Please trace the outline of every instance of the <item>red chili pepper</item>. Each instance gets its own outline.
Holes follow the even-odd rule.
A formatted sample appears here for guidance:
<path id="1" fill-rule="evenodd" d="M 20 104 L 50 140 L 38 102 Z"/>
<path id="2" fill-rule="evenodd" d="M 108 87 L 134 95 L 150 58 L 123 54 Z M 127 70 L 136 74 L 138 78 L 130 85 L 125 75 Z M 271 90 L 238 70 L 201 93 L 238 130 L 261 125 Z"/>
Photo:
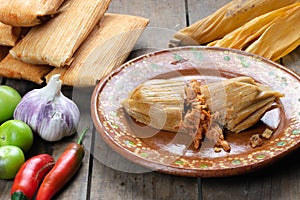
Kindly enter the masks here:
<path id="1" fill-rule="evenodd" d="M 80 166 L 85 153 L 84 149 L 81 145 L 82 140 L 88 129 L 86 129 L 81 135 L 77 143 L 70 143 L 62 154 L 58 159 L 54 166 L 44 179 L 38 191 L 36 198 L 36 200 L 49 200 L 66 184 L 77 171 L 78 170 Z"/>
<path id="2" fill-rule="evenodd" d="M 54 165 L 55 162 L 53 157 L 51 155 L 47 154 L 41 154 L 31 158 L 24 163 L 19 170 L 14 180 L 13 185 L 11 191 L 11 199 L 14 200 L 28 200 L 32 199 L 37 190 L 40 183 L 45 176 L 51 169 Z"/>

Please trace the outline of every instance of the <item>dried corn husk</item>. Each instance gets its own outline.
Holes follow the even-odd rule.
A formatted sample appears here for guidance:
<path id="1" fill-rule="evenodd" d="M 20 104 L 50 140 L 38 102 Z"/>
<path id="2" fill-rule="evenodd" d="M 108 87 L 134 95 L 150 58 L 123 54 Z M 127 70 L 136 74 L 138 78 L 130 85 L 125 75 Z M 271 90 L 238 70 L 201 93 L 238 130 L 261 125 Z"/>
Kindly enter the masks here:
<path id="1" fill-rule="evenodd" d="M 271 108 L 273 104 L 277 102 L 279 98 L 284 96 L 282 93 L 272 90 L 265 85 L 255 82 L 252 78 L 248 77 L 239 77 L 232 79 L 228 79 L 224 81 L 213 83 L 207 85 L 201 86 L 201 93 L 204 95 L 212 113 L 218 112 L 219 118 L 221 120 L 220 123 L 224 125 L 225 128 L 233 132 L 238 133 L 252 126 L 259 121 L 263 114 Z M 226 101 L 219 101 L 223 97 L 219 95 L 224 95 Z"/>
<path id="2" fill-rule="evenodd" d="M 131 92 L 127 99 L 123 101 L 123 105 L 126 110 L 133 118 L 142 123 L 158 129 L 160 129 L 174 132 L 178 131 L 178 126 L 182 120 L 182 114 L 184 111 L 184 89 L 185 83 L 181 80 L 177 80 L 153 79 L 155 80 L 148 81 L 140 85 Z"/>
<path id="3" fill-rule="evenodd" d="M 155 128 L 175 132 L 182 131 L 186 131 L 193 136 L 195 147 L 199 148 L 200 142 L 203 138 L 203 134 L 210 139 L 215 141 L 218 147 L 222 147 L 225 151 L 229 151 L 230 147 L 224 139 L 222 132 L 223 125 L 227 129 L 233 132 L 238 133 L 252 126 L 259 121 L 262 116 L 274 105 L 283 94 L 272 90 L 267 86 L 257 83 L 251 77 L 240 77 L 229 79 L 201 86 L 193 81 L 186 86 L 184 81 L 179 79 L 161 79 L 150 80 L 140 85 L 130 93 L 129 97 L 123 101 L 123 105 L 126 111 L 137 121 Z"/>
<path id="4" fill-rule="evenodd" d="M 299 7 L 300 3 L 294 3 L 294 4 L 269 12 L 263 15 L 257 17 L 244 24 L 244 25 L 236 29 L 219 40 L 216 40 L 208 44 L 207 46 L 214 46 L 219 47 L 232 48 L 241 50 L 248 46 L 250 43 L 254 41 L 262 35 L 271 24 L 275 22 L 276 19 L 290 10 Z M 287 32 L 285 32 L 285 34 L 290 34 Z"/>
<path id="5" fill-rule="evenodd" d="M 80 47 L 74 56 L 74 60 L 70 66 L 61 68 L 54 69 L 51 73 L 46 76 L 46 81 L 54 74 L 61 74 L 61 79 L 64 84 L 82 87 L 89 86 L 94 86 L 97 82 L 100 79 L 107 74 L 113 69 L 123 63 L 133 48 L 137 40 L 150 20 L 136 16 L 116 14 L 109 14 L 107 13 L 101 21 L 97 24 L 92 32 Z"/>
<path id="6" fill-rule="evenodd" d="M 18 26 L 27 27 L 37 25 L 41 23 L 42 19 L 48 16 L 55 14 L 60 6 L 64 0 L 8 0 L 0 0 L 0 21 L 6 24 L 13 26 Z"/>
<path id="7" fill-rule="evenodd" d="M 274 21 L 262 35 L 254 42 L 248 47 L 247 47 L 245 51 L 260 55 L 271 60 L 276 61 L 282 57 L 286 55 L 296 48 L 296 47 L 300 45 L 300 4 L 298 4 L 297 7 L 289 10 Z"/>
<path id="8" fill-rule="evenodd" d="M 0 63 L 0 76 L 8 78 L 19 79 L 26 80 L 37 83 L 37 84 L 41 84 L 45 81 L 43 79 L 45 75 L 51 71 L 53 67 L 42 65 L 44 66 L 37 66 L 30 64 L 25 63 L 21 61 L 14 59 L 9 53 Z"/>
<path id="9" fill-rule="evenodd" d="M 16 46 L 12 48 L 10 52 L 15 59 L 19 59 L 27 63 L 43 65 L 49 65 L 57 67 L 68 65 L 72 62 L 74 52 L 75 52 L 80 45 L 86 38 L 92 30 L 95 25 L 105 13 L 111 0 L 93 0 L 89 1 L 79 0 L 68 0 L 61 8 L 58 15 L 46 23 L 40 26 L 33 27 L 28 33 Z"/>
<path id="10" fill-rule="evenodd" d="M 5 46 L 14 46 L 18 40 L 20 36 L 21 32 L 21 28 L 17 27 L 13 27 L 9 25 L 4 24 L 0 22 L 0 45 Z"/>
<path id="11" fill-rule="evenodd" d="M 241 0 L 233 0 L 209 16 L 200 20 L 189 26 L 182 29 L 175 34 L 173 39 L 169 42 L 171 47 L 175 46 L 190 45 L 201 44 L 205 44 L 221 38 L 232 31 L 254 18 L 261 15 L 280 8 L 300 1 L 298 0 L 287 0 L 283 1 L 277 0 L 247 0 L 249 1 Z"/>

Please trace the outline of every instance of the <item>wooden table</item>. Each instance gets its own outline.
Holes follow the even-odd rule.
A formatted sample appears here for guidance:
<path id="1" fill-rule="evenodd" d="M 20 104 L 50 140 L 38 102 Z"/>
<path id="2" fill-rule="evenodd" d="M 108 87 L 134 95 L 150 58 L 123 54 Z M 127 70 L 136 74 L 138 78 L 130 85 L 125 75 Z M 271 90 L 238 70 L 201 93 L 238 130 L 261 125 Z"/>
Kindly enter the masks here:
<path id="1" fill-rule="evenodd" d="M 186 199 L 193 200 L 197 199 L 210 200 L 220 199 L 227 200 L 253 199 L 288 200 L 300 199 L 300 164 L 299 160 L 300 150 L 294 152 L 274 164 L 256 172 L 239 176 L 219 178 L 197 178 L 181 177 L 148 171 L 143 173 L 134 173 L 133 169 L 143 169 L 128 161 L 112 151 L 101 139 L 93 127 L 86 137 L 84 142 L 86 153 L 82 166 L 78 172 L 69 183 L 55 198 L 60 200 L 69 199 L 107 199 L 111 200 L 140 199 L 148 200 L 153 199 Z M 147 51 L 167 48 L 169 36 L 176 31 L 208 15 L 229 1 L 228 0 L 112 0 L 108 12 L 142 16 L 150 19 L 149 28 L 143 37 L 148 39 L 146 43 L 141 42 L 137 44 L 136 51 L 129 57 L 134 57 L 142 53 L 143 47 L 148 47 Z M 81 111 L 81 118 L 79 130 L 83 130 L 87 126 L 94 127 L 90 115 L 90 98 L 93 88 L 83 89 L 64 87 L 63 93 L 74 100 L 79 106 Z M 43 152 L 50 153 L 57 159 L 68 143 L 75 140 L 77 136 L 71 136 L 59 142 L 49 143 L 37 138 L 31 152 L 28 156 Z M 41 87 L 30 82 L 0 78 L 1 83 L 13 86 L 23 94 L 32 89 Z M 299 73 L 300 61 L 300 47 L 280 61 L 280 63 Z M 13 181 L 0 180 L 0 199 L 10 199 L 9 192 Z"/>

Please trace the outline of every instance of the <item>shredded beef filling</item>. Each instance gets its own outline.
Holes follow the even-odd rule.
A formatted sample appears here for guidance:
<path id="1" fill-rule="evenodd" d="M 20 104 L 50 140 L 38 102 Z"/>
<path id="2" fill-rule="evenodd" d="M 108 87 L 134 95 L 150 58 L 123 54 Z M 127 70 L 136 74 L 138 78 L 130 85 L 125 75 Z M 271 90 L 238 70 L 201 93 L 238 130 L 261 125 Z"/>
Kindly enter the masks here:
<path id="1" fill-rule="evenodd" d="M 198 150 L 201 146 L 201 144 L 205 137 L 215 142 L 215 151 L 218 152 L 222 149 L 227 152 L 231 151 L 230 150 L 230 146 L 227 141 L 225 141 L 222 129 L 218 123 L 216 123 L 214 119 L 217 117 L 217 112 L 215 117 L 211 114 L 208 106 L 206 102 L 205 98 L 201 93 L 201 87 L 200 89 L 201 84 L 198 81 L 194 80 L 186 85 L 185 90 L 185 96 L 186 94 L 185 103 L 185 111 L 183 114 L 183 119 L 180 124 L 180 128 L 191 135 L 193 139 L 194 148 Z"/>

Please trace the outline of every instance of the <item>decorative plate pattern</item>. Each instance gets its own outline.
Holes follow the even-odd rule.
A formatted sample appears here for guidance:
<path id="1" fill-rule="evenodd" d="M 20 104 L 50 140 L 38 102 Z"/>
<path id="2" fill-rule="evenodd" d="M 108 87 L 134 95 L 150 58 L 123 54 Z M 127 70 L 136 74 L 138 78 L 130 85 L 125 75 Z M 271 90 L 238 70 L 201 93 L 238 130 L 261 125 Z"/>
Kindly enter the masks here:
<path id="1" fill-rule="evenodd" d="M 206 47 L 182 47 L 169 49 L 143 55 L 124 64 L 104 79 L 96 87 L 92 99 L 92 117 L 97 129 L 105 141 L 116 151 L 133 162 L 157 171 L 176 175 L 189 176 L 214 177 L 236 175 L 258 169 L 274 161 L 299 147 L 300 143 L 300 77 L 295 73 L 275 63 L 260 57 L 240 51 L 222 48 Z M 230 144 L 232 149 L 229 153 L 223 152 L 215 153 L 209 141 L 204 141 L 200 150 L 197 151 L 179 142 L 176 134 L 139 126 L 129 117 L 122 107 L 122 102 L 135 87 L 147 80 L 157 77 L 162 78 L 172 77 L 197 78 L 210 82 L 237 76 L 249 76 L 260 82 L 270 86 L 274 90 L 284 93 L 285 97 L 280 100 L 282 107 L 268 112 L 256 126 L 240 134 L 226 133 L 226 139 Z M 262 132 L 266 127 L 271 127 L 274 131 L 272 138 L 266 141 L 261 147 L 253 148 L 248 144 L 251 134 Z M 140 137 L 139 133 L 145 131 L 151 132 L 148 137 Z"/>

